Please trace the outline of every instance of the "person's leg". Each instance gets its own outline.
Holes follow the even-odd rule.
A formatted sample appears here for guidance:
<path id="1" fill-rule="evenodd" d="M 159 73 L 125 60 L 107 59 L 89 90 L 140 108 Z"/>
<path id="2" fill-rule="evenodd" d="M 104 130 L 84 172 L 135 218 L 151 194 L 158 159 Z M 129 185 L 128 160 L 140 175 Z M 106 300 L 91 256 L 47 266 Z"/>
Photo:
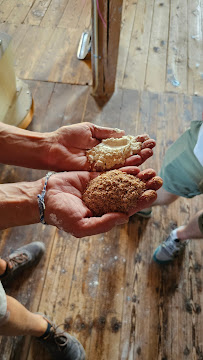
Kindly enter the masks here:
<path id="1" fill-rule="evenodd" d="M 35 314 L 29 311 L 21 304 L 16 300 L 10 296 L 6 296 L 7 304 L 7 308 L 4 315 L 0 320 L 0 335 L 5 336 L 11 336 L 28 335 L 36 337 L 42 344 L 50 353 L 53 359 L 59 358 L 62 360 L 85 360 L 85 352 L 82 346 L 78 340 L 52 323 L 44 316 L 40 314 Z"/>
<path id="2" fill-rule="evenodd" d="M 198 239 L 203 238 L 203 210 L 199 210 L 189 221 L 188 224 L 179 227 L 171 231 L 171 232 L 167 238 L 162 244 L 158 246 L 153 255 L 153 258 L 155 262 L 163 264 L 172 261 L 176 256 L 180 254 L 181 250 L 183 250 L 185 245 L 187 244 L 187 240 L 191 238 L 194 239 Z"/>
<path id="3" fill-rule="evenodd" d="M 35 336 L 41 336 L 45 331 L 47 327 L 47 322 L 43 317 L 39 315 L 33 314 L 29 311 L 15 299 L 6 295 L 1 283 L 0 284 L 0 335 L 24 335 L 29 334 Z M 14 251 L 5 259 L 0 259 L 0 277 L 2 280 L 10 278 L 17 274 L 19 275 L 20 271 L 23 271 L 27 268 L 35 264 L 41 257 L 44 254 L 45 248 L 44 244 L 40 242 L 33 242 Z"/>
<path id="4" fill-rule="evenodd" d="M 41 315 L 33 313 L 29 311 L 21 304 L 15 299 L 7 295 L 7 311 L 9 315 L 7 321 L 4 322 L 3 325 L 0 325 L 0 335 L 14 336 L 23 335 L 30 335 L 34 336 L 39 337 L 44 334 L 47 328 L 47 322 Z"/>
<path id="5" fill-rule="evenodd" d="M 152 207 L 156 206 L 160 205 L 158 206 L 169 205 L 180 197 L 167 191 L 166 191 L 163 187 L 158 190 L 157 191 L 157 198 L 152 205 L 153 206 L 149 208 L 144 209 L 138 212 L 137 211 L 137 215 L 145 218 L 150 218 L 151 216 L 152 211 Z"/>
<path id="6" fill-rule="evenodd" d="M 0 258 L 0 276 L 4 274 L 6 270 L 7 265 L 6 261 Z"/>
<path id="7" fill-rule="evenodd" d="M 177 238 L 181 241 L 183 241 L 191 238 L 194 239 L 198 239 L 203 238 L 203 235 L 201 225 L 201 220 L 203 217 L 203 210 L 201 210 L 195 214 L 189 221 L 188 224 L 185 225 L 178 228 L 177 229 Z"/>
<path id="8" fill-rule="evenodd" d="M 29 335 L 36 337 L 49 352 L 54 359 L 60 357 L 61 360 L 85 360 L 85 352 L 82 346 L 78 340 L 52 323 L 42 314 L 36 314 L 29 311 L 25 307 L 12 297 L 6 295 L 1 282 L 0 283 L 0 335 L 4 335 L 8 336 Z M 0 259 L 0 277 L 2 280 L 11 278 L 14 279 L 14 275 L 19 274 L 19 272 L 34 264 L 41 257 L 44 252 L 44 245 L 38 242 L 34 242 L 18 249 L 11 253 L 6 260 Z"/>
<path id="9" fill-rule="evenodd" d="M 153 204 L 151 205 L 154 206 L 160 205 L 160 206 L 172 204 L 171 203 L 178 199 L 178 195 L 173 194 L 167 191 L 162 187 L 157 192 L 157 198 Z"/>

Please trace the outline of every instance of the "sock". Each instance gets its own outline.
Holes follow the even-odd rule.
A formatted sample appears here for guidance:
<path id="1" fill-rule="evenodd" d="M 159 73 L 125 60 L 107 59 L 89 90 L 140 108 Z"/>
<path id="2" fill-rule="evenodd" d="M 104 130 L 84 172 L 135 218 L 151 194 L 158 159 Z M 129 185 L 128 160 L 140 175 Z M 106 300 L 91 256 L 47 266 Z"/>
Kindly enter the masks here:
<path id="1" fill-rule="evenodd" d="M 44 339 L 49 335 L 50 331 L 50 330 L 52 326 L 50 323 L 47 323 L 47 328 L 43 335 L 40 335 L 42 336 L 36 338 L 40 339 Z"/>
<path id="2" fill-rule="evenodd" d="M 173 230 L 172 229 L 171 236 L 173 240 L 177 240 L 176 239 L 178 240 L 177 233 L 178 228 L 177 228 Z"/>
<path id="3" fill-rule="evenodd" d="M 173 239 L 174 240 L 180 241 L 183 242 L 186 240 L 182 240 L 178 238 L 177 231 L 185 226 L 179 226 L 179 227 L 173 230 L 172 229 L 171 235 Z"/>

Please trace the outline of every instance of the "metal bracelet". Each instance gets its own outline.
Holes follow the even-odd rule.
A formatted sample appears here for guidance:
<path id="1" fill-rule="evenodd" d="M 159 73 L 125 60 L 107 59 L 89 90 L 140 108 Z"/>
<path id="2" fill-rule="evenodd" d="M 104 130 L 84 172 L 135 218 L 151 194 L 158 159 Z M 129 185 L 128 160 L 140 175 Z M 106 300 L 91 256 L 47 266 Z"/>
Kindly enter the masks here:
<path id="1" fill-rule="evenodd" d="M 40 216 L 40 221 L 42 224 L 46 224 L 45 220 L 44 219 L 45 204 L 44 200 L 46 192 L 46 189 L 49 177 L 55 173 L 56 172 L 48 172 L 46 175 L 45 179 L 45 183 L 42 191 L 41 194 L 39 194 L 37 195 L 39 208 Z"/>

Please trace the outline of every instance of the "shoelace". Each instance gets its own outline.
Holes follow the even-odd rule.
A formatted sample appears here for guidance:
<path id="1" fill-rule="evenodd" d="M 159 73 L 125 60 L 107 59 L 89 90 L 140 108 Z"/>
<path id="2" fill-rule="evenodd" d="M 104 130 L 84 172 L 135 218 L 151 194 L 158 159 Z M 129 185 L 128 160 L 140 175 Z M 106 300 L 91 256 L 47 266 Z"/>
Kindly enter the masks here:
<path id="1" fill-rule="evenodd" d="M 176 245 L 170 238 L 166 240 L 165 244 L 163 244 L 164 248 L 170 253 L 171 253 L 171 255 L 175 252 L 179 252 L 181 248 L 181 244 L 177 242 Z"/>
<path id="2" fill-rule="evenodd" d="M 17 255 L 12 258 L 7 259 L 8 269 L 10 270 L 14 269 L 17 265 L 21 264 L 28 259 L 28 255 L 24 253 Z"/>
<path id="3" fill-rule="evenodd" d="M 51 329 L 54 329 L 50 331 L 50 337 L 54 337 L 53 338 L 59 350 L 61 351 L 64 350 L 60 348 L 64 348 L 67 344 L 69 340 L 65 334 L 65 330 L 57 333 L 57 329 L 61 326 L 66 325 L 64 324 L 60 324 L 57 326 L 56 326 L 53 324 L 51 324 Z M 62 343 L 61 341 L 62 339 Z"/>

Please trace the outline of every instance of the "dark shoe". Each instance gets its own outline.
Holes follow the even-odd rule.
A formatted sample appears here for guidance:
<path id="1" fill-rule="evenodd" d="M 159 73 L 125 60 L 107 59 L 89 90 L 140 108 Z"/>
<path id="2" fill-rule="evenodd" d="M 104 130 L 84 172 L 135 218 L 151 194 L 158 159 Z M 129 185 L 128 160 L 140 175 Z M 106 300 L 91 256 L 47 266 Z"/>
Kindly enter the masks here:
<path id="1" fill-rule="evenodd" d="M 49 352 L 54 360 L 85 360 L 85 352 L 83 347 L 77 339 L 65 331 L 61 329 L 50 321 L 43 315 L 44 319 L 50 324 L 50 328 L 48 333 L 45 337 L 41 338 L 37 338 L 37 339 Z"/>
<path id="2" fill-rule="evenodd" d="M 20 273 L 20 272 L 37 263 L 44 253 L 45 251 L 45 247 L 43 243 L 41 242 L 33 242 L 20 248 L 11 253 L 5 260 L 7 263 L 6 271 L 0 276 L 0 280 L 8 280 Z"/>

